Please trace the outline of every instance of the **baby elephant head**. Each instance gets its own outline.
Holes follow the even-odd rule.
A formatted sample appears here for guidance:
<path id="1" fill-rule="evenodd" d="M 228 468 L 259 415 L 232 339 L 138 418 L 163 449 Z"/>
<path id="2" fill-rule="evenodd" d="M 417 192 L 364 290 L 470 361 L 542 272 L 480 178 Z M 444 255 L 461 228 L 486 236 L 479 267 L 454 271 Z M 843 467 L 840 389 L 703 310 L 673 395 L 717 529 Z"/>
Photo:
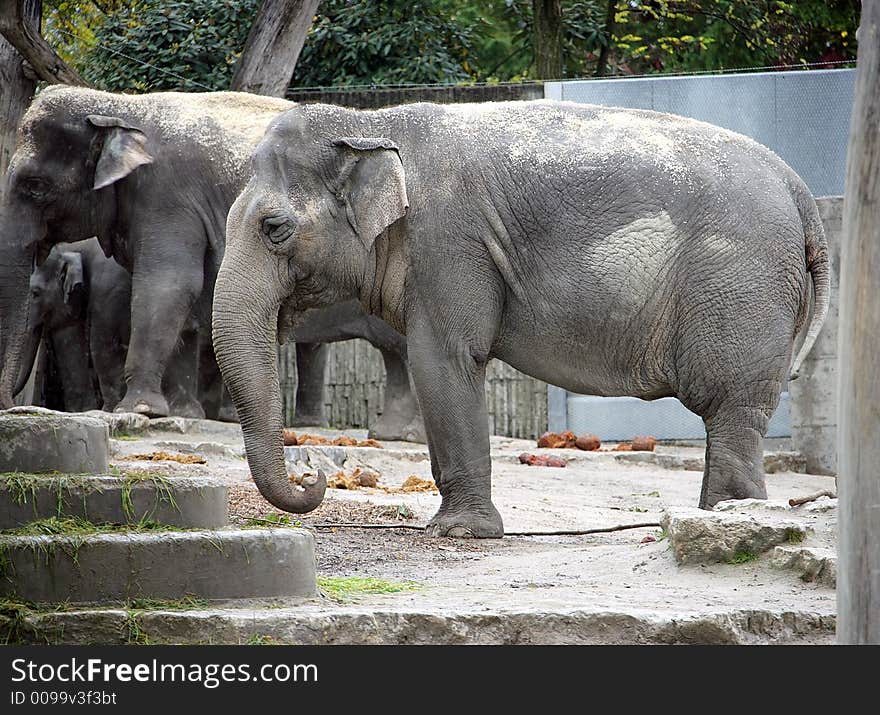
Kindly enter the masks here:
<path id="1" fill-rule="evenodd" d="M 285 114 L 271 127 L 253 155 L 253 177 L 231 208 L 227 222 L 227 245 L 215 288 L 213 323 L 215 351 L 228 389 L 235 403 L 241 421 L 251 473 L 265 498 L 286 511 L 302 512 L 314 509 L 322 500 L 325 483 L 319 474 L 312 484 L 294 486 L 287 478 L 283 453 L 281 408 L 275 353 L 279 309 L 283 305 L 286 313 L 329 304 L 355 296 L 370 261 L 376 237 L 406 214 L 408 204 L 404 169 L 397 145 L 387 138 L 338 136 L 323 132 L 315 116 L 322 110 L 300 107 Z"/>

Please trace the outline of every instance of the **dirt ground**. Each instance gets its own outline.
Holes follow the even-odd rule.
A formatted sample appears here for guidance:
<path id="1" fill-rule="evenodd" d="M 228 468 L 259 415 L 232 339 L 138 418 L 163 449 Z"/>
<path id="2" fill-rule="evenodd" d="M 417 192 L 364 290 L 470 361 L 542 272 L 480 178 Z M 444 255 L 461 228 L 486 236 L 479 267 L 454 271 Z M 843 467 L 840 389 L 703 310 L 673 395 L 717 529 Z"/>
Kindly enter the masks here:
<path id="1" fill-rule="evenodd" d="M 658 614 L 698 614 L 752 609 L 834 616 L 835 590 L 799 579 L 796 574 L 774 568 L 765 556 L 749 563 L 678 566 L 659 526 L 580 536 L 508 536 L 500 540 L 471 541 L 430 538 L 412 529 L 324 528 L 318 525 L 333 523 L 424 525 L 441 502 L 437 492 L 402 493 L 396 490 L 412 475 L 430 480 L 430 466 L 424 445 L 390 443 L 381 448 L 347 448 L 336 454 L 346 472 L 358 468 L 379 474 L 378 487 L 352 490 L 328 489 L 324 504 L 311 514 L 283 517 L 262 499 L 250 478 L 238 426 L 202 423 L 186 434 L 154 433 L 138 440 L 113 440 L 114 464 L 122 470 L 141 469 L 173 475 L 183 473 L 220 476 L 230 484 L 230 522 L 241 526 L 249 519 L 298 521 L 315 532 L 318 569 L 321 576 L 367 576 L 419 584 L 417 590 L 364 597 L 359 603 L 378 608 L 451 608 L 476 610 L 506 608 L 564 608 L 621 609 Z M 664 507 L 696 506 L 702 473 L 697 470 L 704 451 L 700 446 L 659 446 L 655 455 L 597 453 L 563 450 L 537 450 L 535 442 L 492 437 L 493 497 L 509 531 L 570 530 L 659 521 Z M 784 500 L 835 486 L 832 478 L 781 471 L 767 476 L 769 499 Z M 122 456 L 156 450 L 202 455 L 207 464 L 120 461 Z M 571 460 L 565 468 L 521 465 L 516 456 L 524 451 L 554 454 Z M 834 513 L 823 522 L 825 547 L 833 527 Z M 346 434 L 362 440 L 366 433 L 355 430 Z M 328 430 L 309 430 L 333 437 L 339 434 Z"/>

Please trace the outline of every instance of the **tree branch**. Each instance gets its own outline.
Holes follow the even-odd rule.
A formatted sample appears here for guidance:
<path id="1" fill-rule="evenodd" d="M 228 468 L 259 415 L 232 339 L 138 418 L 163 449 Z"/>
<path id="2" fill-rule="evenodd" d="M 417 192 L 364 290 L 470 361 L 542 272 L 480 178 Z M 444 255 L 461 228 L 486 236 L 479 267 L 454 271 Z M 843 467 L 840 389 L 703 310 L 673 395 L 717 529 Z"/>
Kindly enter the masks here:
<path id="1" fill-rule="evenodd" d="M 40 34 L 39 29 L 25 22 L 23 8 L 25 0 L 0 0 L 0 33 L 19 53 L 30 65 L 40 79 L 48 82 L 84 86 L 90 86 L 76 71 L 69 67 Z"/>

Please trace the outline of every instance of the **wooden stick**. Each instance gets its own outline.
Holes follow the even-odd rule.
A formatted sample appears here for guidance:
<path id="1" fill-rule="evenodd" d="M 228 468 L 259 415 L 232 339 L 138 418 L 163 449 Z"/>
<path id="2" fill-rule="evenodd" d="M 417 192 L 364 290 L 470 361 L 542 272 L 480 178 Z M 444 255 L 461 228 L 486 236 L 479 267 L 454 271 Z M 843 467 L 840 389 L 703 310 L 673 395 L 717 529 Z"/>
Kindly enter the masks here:
<path id="1" fill-rule="evenodd" d="M 837 494 L 833 491 L 829 490 L 822 490 L 820 491 L 803 497 L 793 498 L 789 499 L 789 505 L 792 507 L 799 506 L 817 500 L 822 497 L 837 498 Z"/>

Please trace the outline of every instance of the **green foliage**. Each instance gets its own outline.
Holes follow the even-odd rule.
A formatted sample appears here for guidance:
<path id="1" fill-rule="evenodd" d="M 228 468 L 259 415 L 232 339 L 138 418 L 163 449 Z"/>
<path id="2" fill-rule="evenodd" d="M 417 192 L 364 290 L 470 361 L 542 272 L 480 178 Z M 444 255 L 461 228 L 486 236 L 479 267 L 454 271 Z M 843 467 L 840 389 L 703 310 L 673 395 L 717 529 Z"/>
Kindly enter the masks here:
<path id="1" fill-rule="evenodd" d="M 608 74 L 709 71 L 855 59 L 859 0 L 617 0 L 612 28 L 605 26 L 609 0 L 562 0 L 563 74 L 568 78 L 594 75 L 602 48 L 608 46 Z M 295 87 L 517 81 L 533 77 L 533 0 L 322 0 L 291 82 Z M 227 89 L 260 0 L 45 0 L 43 32 L 51 44 L 88 80 L 106 89 L 134 91 Z"/>
<path id="2" fill-rule="evenodd" d="M 106 16 L 94 33 L 94 45 L 82 58 L 78 64 L 85 78 L 99 86 L 115 91 L 205 90 L 223 90 L 229 88 L 235 63 L 245 43 L 259 0 L 190 0 L 186 2 L 167 2 L 163 0 L 135 0 Z"/>
<path id="3" fill-rule="evenodd" d="M 357 2 L 350 0 L 324 0 L 319 7 L 318 13 L 296 67 L 292 84 L 296 86 L 346 86 L 372 84 L 443 83 L 470 80 L 474 74 L 468 60 L 475 39 L 472 25 L 460 23 L 453 7 L 458 4 L 433 0 L 376 0 L 372 2 Z"/>
<path id="4" fill-rule="evenodd" d="M 854 38 L 859 16 L 859 0 L 803 0 L 799 2 L 784 2 L 776 0 L 693 0 L 682 2 L 663 0 L 631 0 L 619 3 L 615 21 L 613 48 L 613 67 L 619 73 L 637 73 L 667 71 L 701 71 L 836 61 L 855 58 L 856 47 Z"/>

